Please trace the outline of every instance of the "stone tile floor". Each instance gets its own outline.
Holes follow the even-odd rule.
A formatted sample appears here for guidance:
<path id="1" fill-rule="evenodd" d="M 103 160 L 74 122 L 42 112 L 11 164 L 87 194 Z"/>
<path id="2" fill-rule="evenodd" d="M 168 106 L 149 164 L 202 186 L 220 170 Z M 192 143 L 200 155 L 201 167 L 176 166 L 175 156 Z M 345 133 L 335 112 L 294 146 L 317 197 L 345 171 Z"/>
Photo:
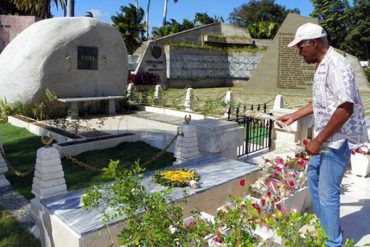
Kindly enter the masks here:
<path id="1" fill-rule="evenodd" d="M 340 211 L 341 223 L 345 238 L 346 237 L 351 238 L 355 240 L 356 246 L 362 246 L 366 244 L 370 244 L 370 176 L 366 177 L 360 177 L 349 173 L 348 171 L 343 179 L 342 186 L 341 206 Z"/>

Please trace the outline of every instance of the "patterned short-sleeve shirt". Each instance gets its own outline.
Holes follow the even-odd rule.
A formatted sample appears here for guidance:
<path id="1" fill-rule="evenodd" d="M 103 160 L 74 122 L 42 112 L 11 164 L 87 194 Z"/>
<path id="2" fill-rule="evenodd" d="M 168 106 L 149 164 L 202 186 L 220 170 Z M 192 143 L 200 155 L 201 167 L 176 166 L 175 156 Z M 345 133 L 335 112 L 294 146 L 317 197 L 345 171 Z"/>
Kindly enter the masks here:
<path id="1" fill-rule="evenodd" d="M 363 107 L 357 86 L 354 72 L 351 66 L 342 55 L 335 51 L 331 46 L 318 66 L 314 76 L 313 91 L 314 134 L 315 136 L 319 134 L 328 123 L 336 109 L 342 104 L 346 102 L 350 102 L 354 104 L 353 114 L 351 116 L 336 134 L 335 134 L 324 143 L 324 146 L 328 146 L 332 148 L 339 148 L 347 138 L 349 142 L 350 148 L 353 149 L 369 141 L 368 140 L 366 121 L 364 114 Z"/>

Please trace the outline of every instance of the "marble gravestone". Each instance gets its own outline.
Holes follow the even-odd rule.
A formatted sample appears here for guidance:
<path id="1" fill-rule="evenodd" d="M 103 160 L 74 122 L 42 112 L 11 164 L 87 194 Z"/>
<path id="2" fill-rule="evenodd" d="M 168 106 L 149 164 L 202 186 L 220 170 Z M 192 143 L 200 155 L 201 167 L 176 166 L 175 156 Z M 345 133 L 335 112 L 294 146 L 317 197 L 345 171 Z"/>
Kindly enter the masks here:
<path id="1" fill-rule="evenodd" d="M 279 29 L 267 51 L 265 53 L 247 85 L 248 92 L 257 93 L 274 92 L 287 93 L 308 94 L 312 94 L 312 84 L 314 72 L 314 65 L 306 64 L 302 57 L 299 55 L 299 51 L 297 47 L 291 48 L 287 47 L 288 43 L 294 39 L 295 33 L 298 27 L 303 24 L 309 22 L 318 24 L 317 19 L 308 17 L 301 16 L 291 13 L 290 12 Z M 358 87 L 359 85 L 360 90 L 369 90 L 369 88 L 366 77 L 357 58 L 349 54 L 339 51 L 344 54 L 350 64 L 351 64 L 355 71 Z"/>
<path id="2" fill-rule="evenodd" d="M 125 44 L 119 31 L 111 25 L 94 18 L 82 17 L 63 17 L 61 18 L 53 18 L 37 22 L 31 25 L 10 42 L 0 55 L 0 99 L 5 100 L 10 103 L 15 102 L 25 102 L 36 101 L 44 96 L 45 89 L 51 90 L 60 98 L 87 97 L 96 97 L 122 95 L 126 87 L 127 75 L 127 52 Z"/>

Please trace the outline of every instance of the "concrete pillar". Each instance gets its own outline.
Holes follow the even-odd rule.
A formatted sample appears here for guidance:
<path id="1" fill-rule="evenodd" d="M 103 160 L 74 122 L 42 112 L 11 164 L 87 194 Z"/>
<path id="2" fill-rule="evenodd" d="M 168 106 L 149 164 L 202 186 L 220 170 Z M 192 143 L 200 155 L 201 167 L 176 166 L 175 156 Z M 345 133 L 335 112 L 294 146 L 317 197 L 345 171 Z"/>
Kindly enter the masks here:
<path id="1" fill-rule="evenodd" d="M 178 127 L 178 131 L 183 134 L 183 136 L 179 136 L 176 141 L 175 148 L 174 156 L 177 160 L 173 163 L 175 164 L 179 164 L 194 158 L 196 158 L 200 156 L 198 145 L 198 140 L 196 127 L 191 124 L 192 123 L 187 124 L 185 123 Z"/>
<path id="2" fill-rule="evenodd" d="M 195 120 L 191 123 L 196 126 L 197 130 L 198 139 L 199 147 L 200 152 L 204 154 L 210 154 L 214 155 L 228 158 L 233 159 L 237 159 L 237 147 L 243 144 L 244 139 L 243 132 L 243 128 L 239 126 L 237 122 L 212 119 L 204 119 L 200 120 Z"/>
<path id="3" fill-rule="evenodd" d="M 224 98 L 224 102 L 226 105 L 226 107 L 224 111 L 224 118 L 228 118 L 229 114 L 230 111 L 230 118 L 233 113 L 233 107 L 234 103 L 233 100 L 233 96 L 231 90 L 229 89 L 226 93 Z"/>
<path id="4" fill-rule="evenodd" d="M 284 108 L 284 104 L 283 97 L 282 95 L 276 95 L 274 102 L 273 109 L 274 110 L 275 110 L 279 109 Z"/>
<path id="5" fill-rule="evenodd" d="M 4 174 L 8 171 L 7 165 L 6 162 L 1 153 L 0 154 L 0 188 L 2 188 L 10 185 L 9 181 L 6 178 Z"/>
<path id="6" fill-rule="evenodd" d="M 110 115 L 114 115 L 116 112 L 115 99 L 109 99 L 108 114 Z"/>
<path id="7" fill-rule="evenodd" d="M 63 194 L 67 192 L 67 188 L 65 183 L 64 174 L 61 162 L 60 155 L 57 149 L 53 147 L 44 147 L 39 149 L 38 148 L 33 183 L 32 188 L 32 192 L 35 196 L 35 198 L 31 200 L 31 216 L 35 222 L 35 226 L 32 230 L 32 233 L 36 236 L 34 237 L 40 238 L 42 243 L 48 241 L 46 236 L 44 233 L 50 230 L 50 226 L 45 226 L 45 222 L 43 221 L 45 213 L 43 209 L 44 208 L 40 201 L 41 200 L 49 197 L 58 195 Z"/>
<path id="8" fill-rule="evenodd" d="M 186 94 L 184 103 L 185 111 L 190 112 L 192 112 L 194 109 L 194 101 L 193 90 L 192 88 L 189 88 L 186 90 Z"/>

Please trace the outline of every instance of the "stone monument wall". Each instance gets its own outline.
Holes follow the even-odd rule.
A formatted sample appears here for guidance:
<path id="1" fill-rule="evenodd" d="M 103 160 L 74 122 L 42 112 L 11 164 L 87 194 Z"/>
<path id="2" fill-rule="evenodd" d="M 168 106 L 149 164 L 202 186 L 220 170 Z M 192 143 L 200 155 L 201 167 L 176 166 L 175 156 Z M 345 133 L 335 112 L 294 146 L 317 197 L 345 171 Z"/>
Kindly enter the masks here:
<path id="1" fill-rule="evenodd" d="M 232 77 L 227 75 L 218 79 L 217 81 L 208 76 L 202 77 L 201 75 L 188 77 L 169 77 L 168 72 L 169 65 L 168 64 L 172 58 L 168 57 L 168 52 L 165 50 L 166 44 L 174 42 L 190 42 L 198 45 L 202 45 L 202 35 L 211 34 L 220 34 L 228 36 L 236 36 L 245 37 L 246 39 L 250 39 L 248 32 L 244 29 L 233 27 L 233 26 L 221 23 L 213 23 L 208 25 L 202 26 L 150 41 L 145 51 L 141 54 L 140 48 L 135 55 L 141 55 L 141 58 L 135 72 L 149 72 L 159 75 L 162 83 L 171 86 L 182 87 L 187 84 L 191 84 L 195 83 L 194 86 L 211 86 L 232 85 Z M 230 60 L 240 60 L 232 63 L 235 64 L 235 69 L 232 69 L 234 75 L 238 64 L 244 63 L 245 58 L 230 55 Z M 195 52 L 188 48 L 187 51 L 195 59 L 199 59 L 194 57 Z M 214 56 L 220 58 L 227 63 L 227 56 L 222 58 L 219 54 Z M 203 72 L 210 75 L 212 75 L 216 71 L 211 69 L 212 72 Z M 249 77 L 249 72 L 247 71 L 243 77 L 244 79 Z M 189 67 L 183 63 L 185 70 Z M 203 56 L 205 52 L 201 52 L 199 56 Z M 227 67 L 221 69 L 229 71 Z M 179 71 L 177 73 L 187 73 L 185 72 Z M 174 47 L 170 49 L 181 49 Z M 202 50 L 194 49 L 196 52 Z M 209 57 L 212 52 L 208 52 Z M 189 81 L 184 81 L 184 79 L 189 79 Z M 210 66 L 214 66 L 214 62 Z M 199 80 L 200 77 L 203 80 Z M 219 73 L 218 69 L 216 72 Z"/>
<path id="2" fill-rule="evenodd" d="M 241 53 L 233 53 L 209 51 L 203 49 L 185 48 L 181 47 L 167 46 L 165 50 L 167 60 L 166 65 L 166 73 L 168 85 L 172 87 L 183 87 L 184 82 L 190 84 L 195 87 L 214 86 L 220 86 L 231 85 L 233 80 L 248 80 L 256 68 L 262 56 L 262 53 L 249 53 L 245 52 Z"/>
<path id="3" fill-rule="evenodd" d="M 265 93 L 263 92 L 310 94 L 312 93 L 312 85 L 315 66 L 306 64 L 303 58 L 299 55 L 299 51 L 297 47 L 289 48 L 287 47 L 288 43 L 294 39 L 295 33 L 299 26 L 308 22 L 315 23 L 317 24 L 317 19 L 300 16 L 296 14 L 290 13 L 286 18 L 269 46 L 255 72 L 252 76 L 247 85 L 247 91 L 255 93 Z M 357 82 L 360 89 L 367 90 L 369 87 L 363 71 L 360 66 L 357 58 L 353 56 L 349 55 L 345 57 L 355 70 Z"/>
<path id="4" fill-rule="evenodd" d="M 7 44 L 8 44 L 20 33 L 29 26 L 38 21 L 41 20 L 39 17 L 31 16 L 27 16 L 7 15 L 0 15 L 0 54 Z"/>

